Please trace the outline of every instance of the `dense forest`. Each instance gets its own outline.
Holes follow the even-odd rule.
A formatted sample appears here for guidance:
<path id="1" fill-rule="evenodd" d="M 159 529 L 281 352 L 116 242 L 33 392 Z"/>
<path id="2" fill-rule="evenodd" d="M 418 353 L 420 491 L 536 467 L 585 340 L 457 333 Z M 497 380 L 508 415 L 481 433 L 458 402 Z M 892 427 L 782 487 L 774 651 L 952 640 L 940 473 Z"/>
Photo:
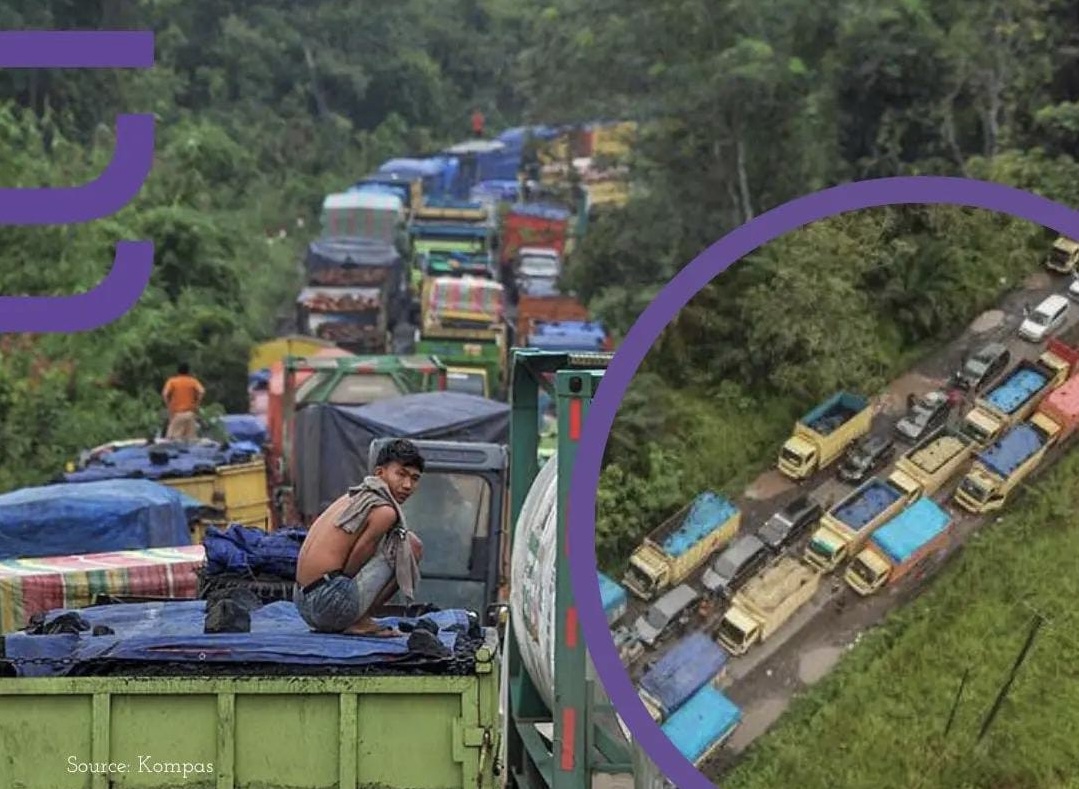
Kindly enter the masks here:
<path id="1" fill-rule="evenodd" d="M 0 180 L 14 186 L 73 184 L 91 179 L 111 156 L 114 115 L 152 110 L 158 117 L 157 163 L 138 199 L 109 220 L 62 228 L 0 228 L 0 293 L 64 294 L 90 287 L 106 273 L 116 239 L 154 238 L 157 257 L 152 287 L 128 316 L 101 330 L 68 336 L 5 337 L 0 345 L 0 491 L 45 480 L 78 450 L 101 441 L 149 433 L 161 422 L 159 386 L 180 359 L 191 361 L 220 411 L 243 411 L 249 345 L 286 329 L 299 278 L 296 262 L 325 192 L 344 187 L 389 156 L 427 151 L 465 136 L 470 109 L 481 107 L 491 129 L 526 122 L 562 123 L 606 117 L 638 120 L 642 130 L 632 162 L 633 200 L 595 220 L 572 265 L 571 284 L 618 335 L 673 273 L 719 236 L 759 213 L 808 191 L 853 179 L 898 174 L 964 174 L 1018 185 L 1072 205 L 1079 204 L 1079 15 L 1063 0 L 824 2 L 706 0 L 403 0 L 390 4 L 129 0 L 20 2 L 0 3 L 2 28 L 153 28 L 158 62 L 151 72 L 8 71 L 0 74 Z M 772 243 L 699 295 L 664 335 L 629 394 L 611 439 L 600 506 L 599 554 L 613 564 L 642 531 L 703 487 L 732 488 L 768 462 L 799 409 L 841 385 L 870 391 L 923 350 L 955 331 L 1040 262 L 1047 238 L 1043 229 L 980 211 L 916 209 L 868 211 L 824 222 Z"/>

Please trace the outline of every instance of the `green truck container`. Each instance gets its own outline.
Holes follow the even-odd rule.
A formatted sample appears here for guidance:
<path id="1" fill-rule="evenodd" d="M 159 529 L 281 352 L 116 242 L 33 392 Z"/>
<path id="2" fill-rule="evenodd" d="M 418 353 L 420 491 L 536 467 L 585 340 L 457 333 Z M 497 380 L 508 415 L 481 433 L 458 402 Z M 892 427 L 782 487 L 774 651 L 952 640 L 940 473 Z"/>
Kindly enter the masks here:
<path id="1" fill-rule="evenodd" d="M 499 738 L 499 662 L 492 649 L 482 649 L 472 676 L 360 676 L 260 678 L 225 677 L 201 678 L 64 677 L 0 679 L 0 785 L 8 789 L 283 789 L 353 789 L 378 786 L 406 789 L 488 788 L 497 785 L 493 769 Z M 113 773 L 88 772 L 112 767 Z"/>
<path id="2" fill-rule="evenodd" d="M 873 414 L 869 401 L 863 396 L 842 392 L 831 397 L 816 407 L 797 422 L 792 435 L 783 446 L 779 456 L 777 466 L 782 473 L 793 480 L 800 481 L 827 467 L 841 456 L 848 446 L 870 430 Z"/>

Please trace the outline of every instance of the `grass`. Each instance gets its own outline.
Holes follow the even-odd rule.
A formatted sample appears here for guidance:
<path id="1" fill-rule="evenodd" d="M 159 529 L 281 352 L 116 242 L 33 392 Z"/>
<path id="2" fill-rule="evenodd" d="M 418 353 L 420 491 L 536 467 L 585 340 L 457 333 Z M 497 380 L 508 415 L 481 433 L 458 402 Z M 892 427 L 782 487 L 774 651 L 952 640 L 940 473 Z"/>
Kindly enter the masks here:
<path id="1" fill-rule="evenodd" d="M 724 789 L 890 787 L 901 789 L 1063 789 L 1079 786 L 1079 530 L 1075 513 L 1079 502 L 1079 452 L 1073 451 L 1039 481 L 1009 503 L 1006 515 L 986 525 L 922 595 L 865 636 L 826 679 L 795 701 L 779 725 L 755 743 L 742 763 L 719 781 Z M 1032 610 L 1042 611 L 1051 619 L 1039 634 L 988 734 L 979 745 L 978 731 L 1025 640 L 1033 617 Z M 961 676 L 969 668 L 969 679 L 948 738 L 942 736 Z"/>

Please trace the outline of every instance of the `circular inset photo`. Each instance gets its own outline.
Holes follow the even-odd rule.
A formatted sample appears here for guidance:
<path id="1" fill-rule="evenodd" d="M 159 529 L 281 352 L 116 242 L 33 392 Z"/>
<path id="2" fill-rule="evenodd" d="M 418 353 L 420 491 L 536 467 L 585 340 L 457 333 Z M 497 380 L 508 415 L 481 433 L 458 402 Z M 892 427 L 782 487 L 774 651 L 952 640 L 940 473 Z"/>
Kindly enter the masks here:
<path id="1" fill-rule="evenodd" d="M 675 784 L 733 788 L 798 787 L 1052 785 L 1053 770 L 1079 755 L 1079 744 L 1065 736 L 1078 689 L 1062 682 L 1079 643 L 1074 637 L 1079 537 L 1072 527 L 1079 462 L 1074 439 L 1079 422 L 1079 244 L 1058 232 L 1013 215 L 942 204 L 884 205 L 814 221 L 756 245 L 735 233 L 716 246 L 750 246 L 730 271 L 709 251 L 683 271 L 634 326 L 612 362 L 586 425 L 575 475 L 570 547 L 588 641 L 602 679 L 635 741 Z M 586 586 L 586 498 L 594 501 L 596 580 Z M 582 491 L 598 478 L 594 500 Z"/>

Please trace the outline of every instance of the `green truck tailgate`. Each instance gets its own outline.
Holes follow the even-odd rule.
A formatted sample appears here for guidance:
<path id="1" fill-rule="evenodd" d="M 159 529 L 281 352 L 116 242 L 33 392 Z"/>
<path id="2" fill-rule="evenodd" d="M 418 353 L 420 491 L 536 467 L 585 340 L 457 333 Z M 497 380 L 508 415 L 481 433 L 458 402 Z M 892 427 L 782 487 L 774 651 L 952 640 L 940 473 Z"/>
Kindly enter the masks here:
<path id="1" fill-rule="evenodd" d="M 443 788 L 494 786 L 492 763 L 498 751 L 498 660 L 478 664 L 473 676 L 393 676 L 157 678 L 105 677 L 0 679 L 0 787 L 7 789 L 119 789 L 123 787 L 206 789 L 338 789 L 362 787 Z"/>

